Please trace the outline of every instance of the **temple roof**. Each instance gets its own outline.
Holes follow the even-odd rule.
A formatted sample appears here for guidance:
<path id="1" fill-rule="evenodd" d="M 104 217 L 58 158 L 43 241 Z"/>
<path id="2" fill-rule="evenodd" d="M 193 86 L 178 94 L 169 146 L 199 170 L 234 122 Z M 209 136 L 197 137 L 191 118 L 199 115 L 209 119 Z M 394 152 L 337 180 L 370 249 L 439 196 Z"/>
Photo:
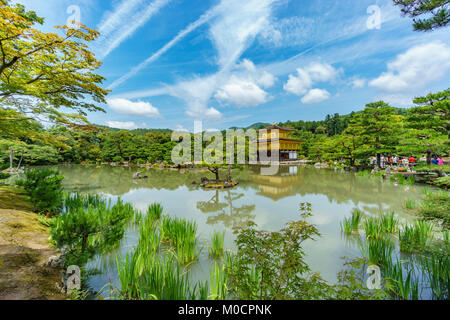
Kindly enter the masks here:
<path id="1" fill-rule="evenodd" d="M 282 138 L 273 138 L 271 139 L 258 139 L 258 142 L 269 142 L 273 141 L 275 142 L 279 141 L 296 142 L 302 143 L 306 141 L 294 139 Z"/>

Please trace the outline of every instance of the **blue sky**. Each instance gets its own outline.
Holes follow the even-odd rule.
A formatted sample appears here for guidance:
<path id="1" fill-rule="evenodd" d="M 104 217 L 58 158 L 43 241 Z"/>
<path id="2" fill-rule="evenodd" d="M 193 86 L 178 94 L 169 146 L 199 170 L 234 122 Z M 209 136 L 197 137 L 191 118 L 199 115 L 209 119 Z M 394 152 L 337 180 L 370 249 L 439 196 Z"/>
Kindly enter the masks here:
<path id="1" fill-rule="evenodd" d="M 355 0 L 341 1 L 319 0 L 123 0 L 18 0 L 46 18 L 45 31 L 51 31 L 54 25 L 63 24 L 79 12 L 80 22 L 103 33 L 91 48 L 104 63 L 99 72 L 107 78 L 105 85 L 112 90 L 104 107 L 107 113 L 91 113 L 88 118 L 93 123 L 128 129 L 149 128 L 193 129 L 194 120 L 203 120 L 203 129 L 224 129 L 234 126 L 247 126 L 256 122 L 280 122 L 288 120 L 321 120 L 328 114 L 344 114 L 362 109 L 365 104 L 382 99 L 398 107 L 409 107 L 413 97 L 450 87 L 450 43 L 449 28 L 429 33 L 412 32 L 412 19 L 401 16 L 400 10 L 392 5 L 392 0 Z"/>

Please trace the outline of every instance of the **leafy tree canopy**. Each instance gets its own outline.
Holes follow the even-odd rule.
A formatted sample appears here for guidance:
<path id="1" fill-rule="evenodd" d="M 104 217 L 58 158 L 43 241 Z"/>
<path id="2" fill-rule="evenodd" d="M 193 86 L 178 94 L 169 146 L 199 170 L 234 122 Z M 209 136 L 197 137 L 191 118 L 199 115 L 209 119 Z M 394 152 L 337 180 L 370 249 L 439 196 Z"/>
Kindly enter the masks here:
<path id="1" fill-rule="evenodd" d="M 450 0 L 393 0 L 395 5 L 400 6 L 403 14 L 408 16 L 414 18 L 414 22 L 413 26 L 415 31 L 430 31 L 447 26 L 450 21 Z M 426 18 L 417 19 L 417 17 L 422 17 L 426 15 Z"/>
<path id="2" fill-rule="evenodd" d="M 45 33 L 34 27 L 38 24 L 42 24 L 44 19 L 37 16 L 35 12 L 27 11 L 21 4 L 11 5 L 8 0 L 0 0 L 0 106 L 5 110 L 15 109 L 30 118 L 35 119 L 41 116 L 41 120 L 46 120 L 61 123 L 66 125 L 74 122 L 86 122 L 85 117 L 87 111 L 104 111 L 95 103 L 105 103 L 105 97 L 108 91 L 99 87 L 105 78 L 94 72 L 102 65 L 88 49 L 87 43 L 95 40 L 99 33 L 79 23 L 79 29 L 74 29 L 67 26 L 55 26 L 59 33 Z M 23 117 L 18 117 L 11 112 L 5 111 L 2 121 L 23 121 Z M 66 110 L 74 110 L 75 114 L 65 113 L 60 110 L 64 108 Z"/>

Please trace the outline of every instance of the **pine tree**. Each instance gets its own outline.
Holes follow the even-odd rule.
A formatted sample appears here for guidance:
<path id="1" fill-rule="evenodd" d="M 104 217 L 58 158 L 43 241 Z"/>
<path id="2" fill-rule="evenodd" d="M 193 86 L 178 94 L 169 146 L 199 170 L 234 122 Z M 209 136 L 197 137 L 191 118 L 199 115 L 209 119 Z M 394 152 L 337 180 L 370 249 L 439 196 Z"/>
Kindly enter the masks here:
<path id="1" fill-rule="evenodd" d="M 390 153 L 395 152 L 402 129 L 402 116 L 397 114 L 397 110 L 383 101 L 367 104 L 364 110 L 354 116 L 345 132 L 346 135 L 350 135 L 355 137 L 359 137 L 361 144 L 352 151 L 353 154 L 361 158 L 376 154 L 378 166 L 381 166 L 381 155 L 384 153 Z"/>
<path id="2" fill-rule="evenodd" d="M 440 152 L 449 153 L 449 143 L 450 117 L 449 113 L 450 105 L 450 89 L 447 90 L 414 99 L 414 102 L 417 106 L 408 110 L 406 121 L 406 130 L 402 144 L 404 145 L 401 149 L 414 152 L 427 153 L 427 163 L 431 165 L 431 158 L 433 153 Z"/>
<path id="3" fill-rule="evenodd" d="M 414 18 L 414 31 L 430 31 L 447 26 L 450 22 L 450 1 L 446 0 L 393 0 L 394 4 L 401 7 L 401 10 L 403 14 Z M 429 16 L 424 19 L 416 19 L 418 16 Z"/>

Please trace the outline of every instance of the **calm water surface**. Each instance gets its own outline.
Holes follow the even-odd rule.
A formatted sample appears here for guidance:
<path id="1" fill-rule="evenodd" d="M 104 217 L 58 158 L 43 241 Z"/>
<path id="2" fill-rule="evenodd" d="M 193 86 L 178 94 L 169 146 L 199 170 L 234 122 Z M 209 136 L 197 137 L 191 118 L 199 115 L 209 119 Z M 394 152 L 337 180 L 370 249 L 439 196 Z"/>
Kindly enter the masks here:
<path id="1" fill-rule="evenodd" d="M 239 186 L 233 189 L 205 191 L 192 181 L 199 182 L 203 176 L 213 177 L 207 171 L 189 170 L 180 170 L 142 169 L 118 167 L 72 166 L 57 166 L 65 177 L 64 188 L 68 191 L 74 191 L 103 194 L 114 201 L 119 197 L 144 212 L 150 203 L 161 202 L 169 215 L 195 220 L 198 225 L 199 238 L 206 243 L 214 230 L 226 232 L 225 246 L 229 249 L 234 249 L 233 227 L 253 220 L 261 230 L 278 231 L 288 222 L 299 219 L 299 204 L 305 202 L 312 203 L 313 217 L 309 220 L 317 226 L 322 236 L 316 240 L 305 243 L 308 263 L 314 271 L 319 271 L 326 280 L 334 282 L 343 265 L 343 257 L 355 257 L 360 256 L 357 246 L 344 238 L 340 231 L 340 223 L 344 217 L 350 216 L 353 209 L 358 208 L 368 216 L 375 216 L 387 212 L 395 211 L 403 222 L 414 220 L 402 206 L 407 198 L 423 199 L 423 187 L 416 186 L 395 185 L 389 182 L 383 182 L 376 178 L 361 177 L 351 173 L 302 166 L 282 167 L 277 176 L 261 176 L 257 167 L 233 172 L 233 177 L 239 180 Z M 113 252 L 97 257 L 90 262 L 89 266 L 100 270 L 101 274 L 93 277 L 90 281 L 92 288 L 98 290 L 111 281 L 118 286 L 116 266 L 116 256 L 123 256 L 135 247 L 139 234 L 131 227 L 118 249 Z M 194 265 L 191 272 L 193 280 L 209 278 L 210 261 L 204 248 L 199 262 Z M 132 175 L 138 170 L 149 177 L 144 180 L 133 180 Z"/>

